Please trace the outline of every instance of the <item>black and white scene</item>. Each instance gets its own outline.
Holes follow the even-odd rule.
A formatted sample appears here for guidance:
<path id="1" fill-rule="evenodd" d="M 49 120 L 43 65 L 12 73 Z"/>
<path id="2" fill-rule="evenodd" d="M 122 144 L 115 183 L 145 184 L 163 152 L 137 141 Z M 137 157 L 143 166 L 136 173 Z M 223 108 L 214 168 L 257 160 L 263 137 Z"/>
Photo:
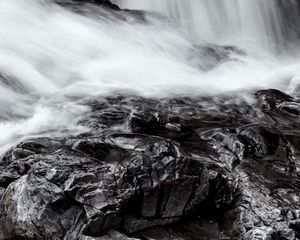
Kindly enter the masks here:
<path id="1" fill-rule="evenodd" d="M 0 240 L 300 240 L 300 0 L 0 0 Z"/>

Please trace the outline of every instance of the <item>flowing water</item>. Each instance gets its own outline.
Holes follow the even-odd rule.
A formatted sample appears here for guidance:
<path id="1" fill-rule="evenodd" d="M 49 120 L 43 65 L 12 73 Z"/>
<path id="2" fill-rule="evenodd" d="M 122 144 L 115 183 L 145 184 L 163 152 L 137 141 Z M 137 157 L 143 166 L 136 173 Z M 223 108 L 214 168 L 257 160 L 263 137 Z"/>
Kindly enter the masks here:
<path id="1" fill-rule="evenodd" d="M 225 44 L 223 43 L 235 44 L 231 41 L 235 38 L 246 41 L 256 41 L 255 44 L 263 44 L 267 47 L 274 44 L 274 40 L 281 42 L 283 41 L 283 34 L 280 21 L 280 13 L 275 0 L 267 0 L 263 1 L 259 0 L 227 0 L 184 0 L 186 1 L 178 0 L 116 0 L 115 2 L 123 8 L 136 9 L 156 12 L 167 16 L 190 37 L 210 42 Z"/>
<path id="2" fill-rule="evenodd" d="M 1 0 L 0 5 L 0 133 L 0 152 L 25 137 L 39 135 L 58 135 L 79 133 L 88 130 L 75 123 L 89 109 L 77 103 L 83 98 L 100 95 L 113 94 L 117 91 L 132 92 L 145 96 L 196 95 L 213 95 L 226 92 L 239 91 L 247 91 L 264 88 L 277 88 L 287 92 L 294 92 L 300 79 L 300 63 L 297 59 L 298 53 L 298 37 L 297 26 L 299 18 L 298 11 L 293 2 L 288 0 L 284 3 L 280 0 L 119 0 L 115 0 L 121 7 L 147 11 L 146 17 L 147 22 L 128 17 L 127 22 L 120 17 L 123 13 L 110 14 L 100 9 L 95 9 L 82 15 L 50 3 L 50 0 Z M 221 46 L 231 46 L 224 50 Z"/>

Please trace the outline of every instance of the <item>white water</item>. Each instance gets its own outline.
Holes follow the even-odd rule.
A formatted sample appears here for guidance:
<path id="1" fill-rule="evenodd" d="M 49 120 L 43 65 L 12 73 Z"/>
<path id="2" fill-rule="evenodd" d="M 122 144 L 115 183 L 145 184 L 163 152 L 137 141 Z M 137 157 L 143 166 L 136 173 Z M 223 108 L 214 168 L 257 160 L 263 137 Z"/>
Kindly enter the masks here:
<path id="1" fill-rule="evenodd" d="M 289 82 L 300 74 L 300 64 L 292 57 L 282 56 L 278 57 L 269 50 L 283 38 L 280 27 L 274 28 L 277 11 L 272 1 L 247 0 L 233 1 L 229 4 L 224 0 L 148 0 L 122 1 L 122 6 L 130 7 L 138 9 L 155 10 L 177 20 L 176 24 L 149 16 L 150 24 L 138 23 L 132 19 L 125 21 L 103 17 L 103 11 L 99 11 L 96 16 L 81 16 L 58 6 L 46 4 L 46 0 L 2 0 L 0 4 L 0 73 L 8 77 L 10 85 L 0 82 L 0 151 L 26 136 L 49 134 L 58 135 L 82 132 L 87 130 L 76 125 L 78 118 L 87 112 L 87 108 L 79 105 L 78 99 L 98 95 L 111 94 L 115 91 L 132 91 L 138 94 L 148 96 L 165 96 L 174 94 L 195 95 L 212 95 L 225 92 L 271 87 L 294 92 L 294 87 L 289 86 Z M 246 55 L 233 54 L 232 60 L 225 61 L 210 70 L 199 68 L 199 64 L 204 66 L 210 59 L 198 53 L 194 46 L 195 42 L 199 44 L 213 43 L 234 45 L 246 52 Z"/>
<path id="2" fill-rule="evenodd" d="M 274 40 L 282 43 L 284 39 L 280 19 L 280 12 L 276 4 L 276 0 L 196 0 L 115 0 L 113 1 L 123 8 L 143 10 L 157 12 L 161 14 L 166 15 L 184 32 L 193 39 L 199 39 L 204 41 L 222 44 L 233 44 L 232 40 L 247 41 L 253 41 L 257 44 L 265 47 L 269 47 L 274 44 Z"/>

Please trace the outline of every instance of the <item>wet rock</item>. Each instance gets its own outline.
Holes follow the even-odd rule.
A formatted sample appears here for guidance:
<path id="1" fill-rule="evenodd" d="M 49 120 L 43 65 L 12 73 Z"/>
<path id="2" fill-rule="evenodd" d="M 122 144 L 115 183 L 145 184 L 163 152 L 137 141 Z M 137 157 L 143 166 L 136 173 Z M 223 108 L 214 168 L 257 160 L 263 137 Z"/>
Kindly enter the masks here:
<path id="1" fill-rule="evenodd" d="M 167 121 L 166 116 L 158 112 L 154 112 L 148 111 L 142 112 L 132 111 L 128 123 L 129 127 L 132 132 L 141 133 L 148 133 L 159 130 L 162 130 L 166 128 Z"/>
<path id="2" fill-rule="evenodd" d="M 113 143 L 111 139 L 96 138 L 81 140 L 69 139 L 70 143 L 75 141 L 74 146 L 62 145 L 61 149 L 49 153 L 45 147 L 43 152 L 30 155 L 25 158 L 17 159 L 12 163 L 19 168 L 26 164 L 30 167 L 25 171 L 20 171 L 10 180 L 1 200 L 1 218 L 7 222 L 4 226 L 5 232 L 10 232 L 18 236 L 34 238 L 42 233 L 45 238 L 60 239 L 73 236 L 77 228 L 82 229 L 77 234 L 88 236 L 97 236 L 110 229 L 125 229 L 128 233 L 154 226 L 167 224 L 177 221 L 189 213 L 184 208 L 195 198 L 194 192 L 201 186 L 200 175 L 205 170 L 201 164 L 183 152 L 176 144 L 166 140 L 161 140 L 144 146 L 144 151 L 134 150 L 130 152 Z M 10 164 L 4 169 L 3 174 L 12 173 Z M 31 146 L 29 142 L 21 146 Z"/>
<path id="3" fill-rule="evenodd" d="M 229 96 L 220 96 L 213 98 L 176 98 L 150 99 L 132 96 L 115 96 L 81 103 L 90 107 L 91 112 L 79 123 L 89 127 L 90 119 L 94 122 L 90 132 L 77 136 L 70 136 L 66 138 L 38 138 L 25 140 L 6 152 L 0 160 L 0 235 L 2 239 L 117 239 L 181 239 L 188 240 L 203 236 L 210 239 L 295 239 L 300 236 L 300 192 L 299 169 L 300 143 L 297 113 L 298 104 L 297 100 L 276 90 L 263 90 L 253 96 L 258 100 L 251 104 L 237 97 Z"/>
<path id="4" fill-rule="evenodd" d="M 162 227 L 157 227 L 149 229 L 137 233 L 134 235 L 142 239 L 147 239 L 160 240 L 162 239 L 167 240 L 190 239 L 220 239 L 224 240 L 227 239 L 229 240 L 230 238 L 220 231 L 219 227 L 217 222 L 209 218 L 202 217 L 186 222 L 181 222 L 176 224 L 170 225 L 164 228 Z"/>
<path id="5" fill-rule="evenodd" d="M 115 21 L 126 21 L 142 23 L 148 23 L 148 16 L 153 17 L 150 13 L 146 13 L 145 11 L 136 10 L 122 9 L 116 4 L 112 3 L 112 1 L 108 0 L 46 0 L 51 3 L 55 3 L 72 11 L 75 13 L 87 16 L 93 16 L 100 21 L 105 21 L 108 19 Z M 159 16 L 154 16 L 157 18 Z"/>
<path id="6" fill-rule="evenodd" d="M 217 129 L 207 130 L 208 131 L 198 130 L 199 135 L 203 140 L 207 141 L 211 153 L 215 153 L 216 160 L 224 164 L 224 168 L 225 167 L 231 170 L 242 161 L 244 153 L 244 145 L 235 133 L 231 133 L 229 129 L 221 129 L 215 128 Z"/>
<path id="7" fill-rule="evenodd" d="M 113 161 L 120 161 L 127 155 L 127 151 L 121 148 L 115 144 L 113 142 L 106 139 L 96 138 L 95 139 L 91 138 L 89 139 L 83 139 L 76 142 L 74 144 L 72 148 L 81 152 L 84 153 L 89 156 L 100 160 Z"/>
<path id="8" fill-rule="evenodd" d="M 282 103 L 287 101 L 288 102 L 292 101 L 294 99 L 292 97 L 278 90 L 274 89 L 271 89 L 267 90 L 262 90 L 257 92 L 256 94 L 258 98 L 258 102 L 261 108 L 267 110 L 267 109 L 271 110 L 275 109 L 278 104 Z"/>
<path id="9" fill-rule="evenodd" d="M 253 154 L 257 156 L 262 155 L 272 155 L 281 147 L 283 148 L 287 143 L 283 135 L 277 129 L 268 126 L 260 125 L 244 127 L 238 129 L 238 137 L 245 143 L 247 150 L 247 154 Z"/>
<path id="10" fill-rule="evenodd" d="M 135 238 L 131 238 L 117 231 L 109 231 L 108 233 L 100 237 L 85 237 L 81 239 L 83 240 L 139 240 Z"/>
<path id="11" fill-rule="evenodd" d="M 274 89 L 268 90 L 257 91 L 258 103 L 259 107 L 270 119 L 272 121 L 277 124 L 284 125 L 291 125 L 298 126 L 300 122 L 299 113 L 300 106 L 300 102 L 292 97 L 286 94 Z"/>
<path id="12" fill-rule="evenodd" d="M 114 10 L 120 10 L 120 8 L 115 4 L 114 4 L 108 0 L 54 0 L 54 2 L 63 6 L 73 6 L 87 4 L 93 4 L 106 8 Z"/>

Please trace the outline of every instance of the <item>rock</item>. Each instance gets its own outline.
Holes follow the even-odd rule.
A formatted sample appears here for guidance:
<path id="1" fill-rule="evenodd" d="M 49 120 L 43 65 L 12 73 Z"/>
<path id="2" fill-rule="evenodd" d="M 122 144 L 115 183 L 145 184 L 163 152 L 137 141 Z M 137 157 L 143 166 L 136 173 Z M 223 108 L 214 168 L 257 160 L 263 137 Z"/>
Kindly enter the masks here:
<path id="1" fill-rule="evenodd" d="M 47 0 L 50 4 L 55 3 L 74 12 L 75 13 L 88 16 L 92 15 L 98 18 L 97 20 L 100 21 L 102 20 L 105 21 L 108 19 L 115 21 L 126 21 L 142 23 L 148 23 L 147 13 L 143 11 L 138 10 L 120 9 L 119 6 L 113 3 L 109 0 Z"/>
<path id="2" fill-rule="evenodd" d="M 129 151 L 118 146 L 111 139 L 101 138 L 89 138 L 76 141 L 72 139 L 67 142 L 61 140 L 61 149 L 52 152 L 46 147 L 39 153 L 15 160 L 13 164 L 19 168 L 26 164 L 31 167 L 25 171 L 18 171 L 18 175 L 13 177 L 5 190 L 0 204 L 1 208 L 1 218 L 5 220 L 4 230 L 18 236 L 29 238 L 34 238 L 39 235 L 49 239 L 59 239 L 73 237 L 77 229 L 82 229 L 81 234 L 85 236 L 92 236 L 100 234 L 110 229 L 124 229 L 128 232 L 134 232 L 148 227 L 167 224 L 177 221 L 189 213 L 184 209 L 195 197 L 194 192 L 201 187 L 200 176 L 205 170 L 201 164 L 186 154 L 175 144 L 167 140 L 153 139 L 154 144 L 150 142 L 144 146 L 144 150 L 137 150 Z M 4 169 L 3 174 L 11 172 L 10 164 Z M 22 143 L 23 147 L 33 145 L 28 144 Z M 76 142 L 71 146 L 67 145 Z M 193 170 L 189 167 L 193 165 Z"/>
<path id="3" fill-rule="evenodd" d="M 54 2 L 63 6 L 73 6 L 87 4 L 93 4 L 109 9 L 116 10 L 120 10 L 120 9 L 117 5 L 112 3 L 111 1 L 107 0 L 54 0 Z"/>
<path id="4" fill-rule="evenodd" d="M 262 90 L 257 92 L 256 94 L 258 98 L 258 103 L 262 109 L 274 110 L 277 106 L 279 104 L 288 101 L 286 102 L 290 102 L 294 99 L 292 97 L 278 90 L 274 89 L 270 89 L 268 90 Z"/>
<path id="5" fill-rule="evenodd" d="M 150 112 L 152 111 L 143 112 L 139 113 L 135 111 L 132 111 L 128 122 L 129 128 L 132 132 L 141 133 L 149 133 L 154 131 L 158 131 L 166 128 L 167 121 L 166 117 L 161 114 L 157 112 Z"/>
<path id="6" fill-rule="evenodd" d="M 114 230 L 112 230 L 110 231 L 106 234 L 100 237 L 88 237 L 86 236 L 81 238 L 80 240 L 139 240 L 135 238 L 131 238 L 127 236 L 126 235 Z"/>
<path id="7" fill-rule="evenodd" d="M 299 104 L 298 100 L 276 90 L 264 90 L 254 94 L 258 101 L 252 104 L 233 96 L 219 96 L 215 98 L 172 98 L 154 99 L 131 96 L 119 96 L 83 101 L 91 110 L 79 124 L 87 126 L 93 121 L 90 132 L 76 136 L 27 139 L 8 150 L 0 160 L 0 239 L 133 239 L 197 239 L 197 235 L 213 239 L 295 239 L 300 237 L 300 193 L 299 168 L 300 144 L 297 109 Z"/>

